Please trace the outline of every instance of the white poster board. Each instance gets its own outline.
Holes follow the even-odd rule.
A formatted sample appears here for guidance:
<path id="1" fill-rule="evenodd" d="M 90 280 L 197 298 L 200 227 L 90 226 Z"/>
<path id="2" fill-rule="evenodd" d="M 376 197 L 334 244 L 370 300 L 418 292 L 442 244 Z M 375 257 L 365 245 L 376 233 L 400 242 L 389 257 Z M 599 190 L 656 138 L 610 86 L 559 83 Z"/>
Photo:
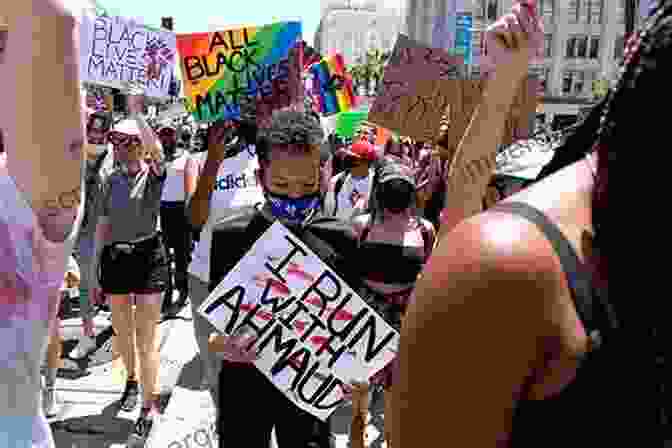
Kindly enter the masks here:
<path id="1" fill-rule="evenodd" d="M 124 88 L 129 82 L 144 87 L 146 95 L 150 97 L 168 97 L 171 82 L 174 78 L 177 55 L 175 34 L 167 31 L 151 29 L 132 20 L 120 17 L 93 17 L 83 17 L 80 34 L 80 73 L 82 81 L 115 88 Z"/>
<path id="2" fill-rule="evenodd" d="M 249 251 L 213 291 L 198 310 L 223 334 L 232 335 L 245 326 L 255 337 L 247 347 L 260 355 L 255 365 L 263 373 L 296 405 L 324 421 L 343 401 L 342 384 L 366 381 L 395 357 L 398 349 L 399 334 L 370 307 L 326 264 L 310 249 L 279 222 L 275 222 L 255 243 Z"/>

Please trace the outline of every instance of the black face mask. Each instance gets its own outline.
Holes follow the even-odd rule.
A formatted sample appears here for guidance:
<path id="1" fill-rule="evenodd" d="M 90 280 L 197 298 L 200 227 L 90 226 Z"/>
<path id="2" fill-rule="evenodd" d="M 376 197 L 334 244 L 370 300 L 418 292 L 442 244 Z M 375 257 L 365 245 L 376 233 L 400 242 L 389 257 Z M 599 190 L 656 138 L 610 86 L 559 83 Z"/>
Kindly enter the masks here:
<path id="1" fill-rule="evenodd" d="M 415 190 L 412 184 L 407 181 L 400 179 L 392 179 L 380 185 L 379 190 L 377 194 L 377 198 L 382 208 L 396 214 L 400 213 L 407 209 L 411 206 Z"/>

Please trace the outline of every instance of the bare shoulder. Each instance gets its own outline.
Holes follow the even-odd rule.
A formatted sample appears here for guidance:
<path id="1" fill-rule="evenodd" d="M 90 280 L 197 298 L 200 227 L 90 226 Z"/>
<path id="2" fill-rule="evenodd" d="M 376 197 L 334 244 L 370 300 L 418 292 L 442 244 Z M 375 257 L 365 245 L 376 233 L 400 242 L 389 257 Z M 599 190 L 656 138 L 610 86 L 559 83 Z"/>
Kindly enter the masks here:
<path id="1" fill-rule="evenodd" d="M 424 301 L 423 307 L 437 311 L 459 306 L 483 306 L 482 301 L 497 308 L 505 301 L 504 311 L 514 319 L 521 315 L 516 312 L 518 307 L 543 312 L 543 299 L 559 291 L 558 275 L 559 266 L 552 252 L 534 225 L 521 218 L 504 213 L 486 212 L 466 220 L 458 225 L 439 242 L 425 268 L 422 281 L 417 285 L 418 299 Z"/>

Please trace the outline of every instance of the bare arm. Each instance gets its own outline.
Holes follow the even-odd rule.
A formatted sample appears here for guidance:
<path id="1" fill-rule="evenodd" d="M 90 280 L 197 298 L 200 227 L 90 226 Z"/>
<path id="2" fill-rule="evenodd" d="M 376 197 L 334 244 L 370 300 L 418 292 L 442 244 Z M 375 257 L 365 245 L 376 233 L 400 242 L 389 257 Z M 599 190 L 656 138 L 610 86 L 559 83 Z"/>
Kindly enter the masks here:
<path id="1" fill-rule="evenodd" d="M 211 195 L 214 189 L 217 175 L 220 166 L 225 156 L 226 151 L 229 146 L 238 144 L 237 138 L 225 145 L 224 140 L 231 131 L 219 123 L 215 123 L 209 131 L 208 140 L 208 150 L 205 163 L 198 179 L 196 190 L 187 207 L 187 215 L 193 228 L 200 228 L 205 224 L 209 215 L 210 203 Z"/>
<path id="2" fill-rule="evenodd" d="M 192 157 L 190 157 L 186 162 L 185 167 L 184 183 L 185 197 L 187 201 L 194 195 L 200 175 L 201 167 L 199 162 Z"/>
<path id="3" fill-rule="evenodd" d="M 415 290 L 415 297 L 406 314 L 401 333 L 399 382 L 393 389 L 395 408 L 393 427 L 395 444 L 400 447 L 433 446 L 484 448 L 505 446 L 510 433 L 513 411 L 525 380 L 539 364 L 540 343 L 547 331 L 543 298 L 553 293 L 555 285 L 550 265 L 516 247 L 519 232 L 502 237 L 502 223 L 494 221 L 484 227 L 477 217 L 461 223 L 446 238 L 446 243 L 438 246 Z"/>
<path id="4" fill-rule="evenodd" d="M 82 191 L 84 127 L 81 95 L 79 85 L 79 26 L 70 13 L 65 11 L 61 0 L 35 0 L 22 2 L 2 2 L 8 25 L 5 59 L 0 64 L 0 96 L 7 107 L 0 108 L 0 122 L 3 126 L 9 171 L 37 215 L 39 224 L 48 240 L 61 243 L 71 234 L 82 199 Z M 35 60 L 39 60 L 40 70 L 35 69 Z"/>

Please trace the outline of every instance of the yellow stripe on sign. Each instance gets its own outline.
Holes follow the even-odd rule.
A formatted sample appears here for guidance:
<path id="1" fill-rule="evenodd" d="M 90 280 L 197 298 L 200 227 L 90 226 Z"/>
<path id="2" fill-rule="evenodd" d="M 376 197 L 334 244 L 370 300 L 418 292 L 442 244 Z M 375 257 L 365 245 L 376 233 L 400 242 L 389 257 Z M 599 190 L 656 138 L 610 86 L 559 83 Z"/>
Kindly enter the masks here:
<path id="1" fill-rule="evenodd" d="M 229 71 L 226 64 L 231 62 L 228 57 L 236 50 L 232 47 L 238 46 L 244 42 L 243 30 L 246 30 L 248 39 L 252 40 L 257 33 L 257 27 L 240 27 L 236 28 L 222 29 L 221 31 L 209 33 L 208 36 L 207 49 L 211 46 L 215 37 L 215 33 L 219 33 L 219 46 L 216 41 L 212 52 L 207 55 L 206 59 L 208 67 L 202 67 L 206 73 L 217 71 L 216 74 L 209 76 L 208 75 L 193 82 L 189 81 L 186 75 L 186 67 L 182 67 L 185 81 L 184 82 L 186 95 L 195 101 L 196 95 L 204 96 L 213 89 L 214 85 Z M 217 70 L 219 58 L 226 58 L 226 62 L 221 60 L 223 67 Z M 202 46 L 202 42 L 200 42 L 199 48 Z"/>

